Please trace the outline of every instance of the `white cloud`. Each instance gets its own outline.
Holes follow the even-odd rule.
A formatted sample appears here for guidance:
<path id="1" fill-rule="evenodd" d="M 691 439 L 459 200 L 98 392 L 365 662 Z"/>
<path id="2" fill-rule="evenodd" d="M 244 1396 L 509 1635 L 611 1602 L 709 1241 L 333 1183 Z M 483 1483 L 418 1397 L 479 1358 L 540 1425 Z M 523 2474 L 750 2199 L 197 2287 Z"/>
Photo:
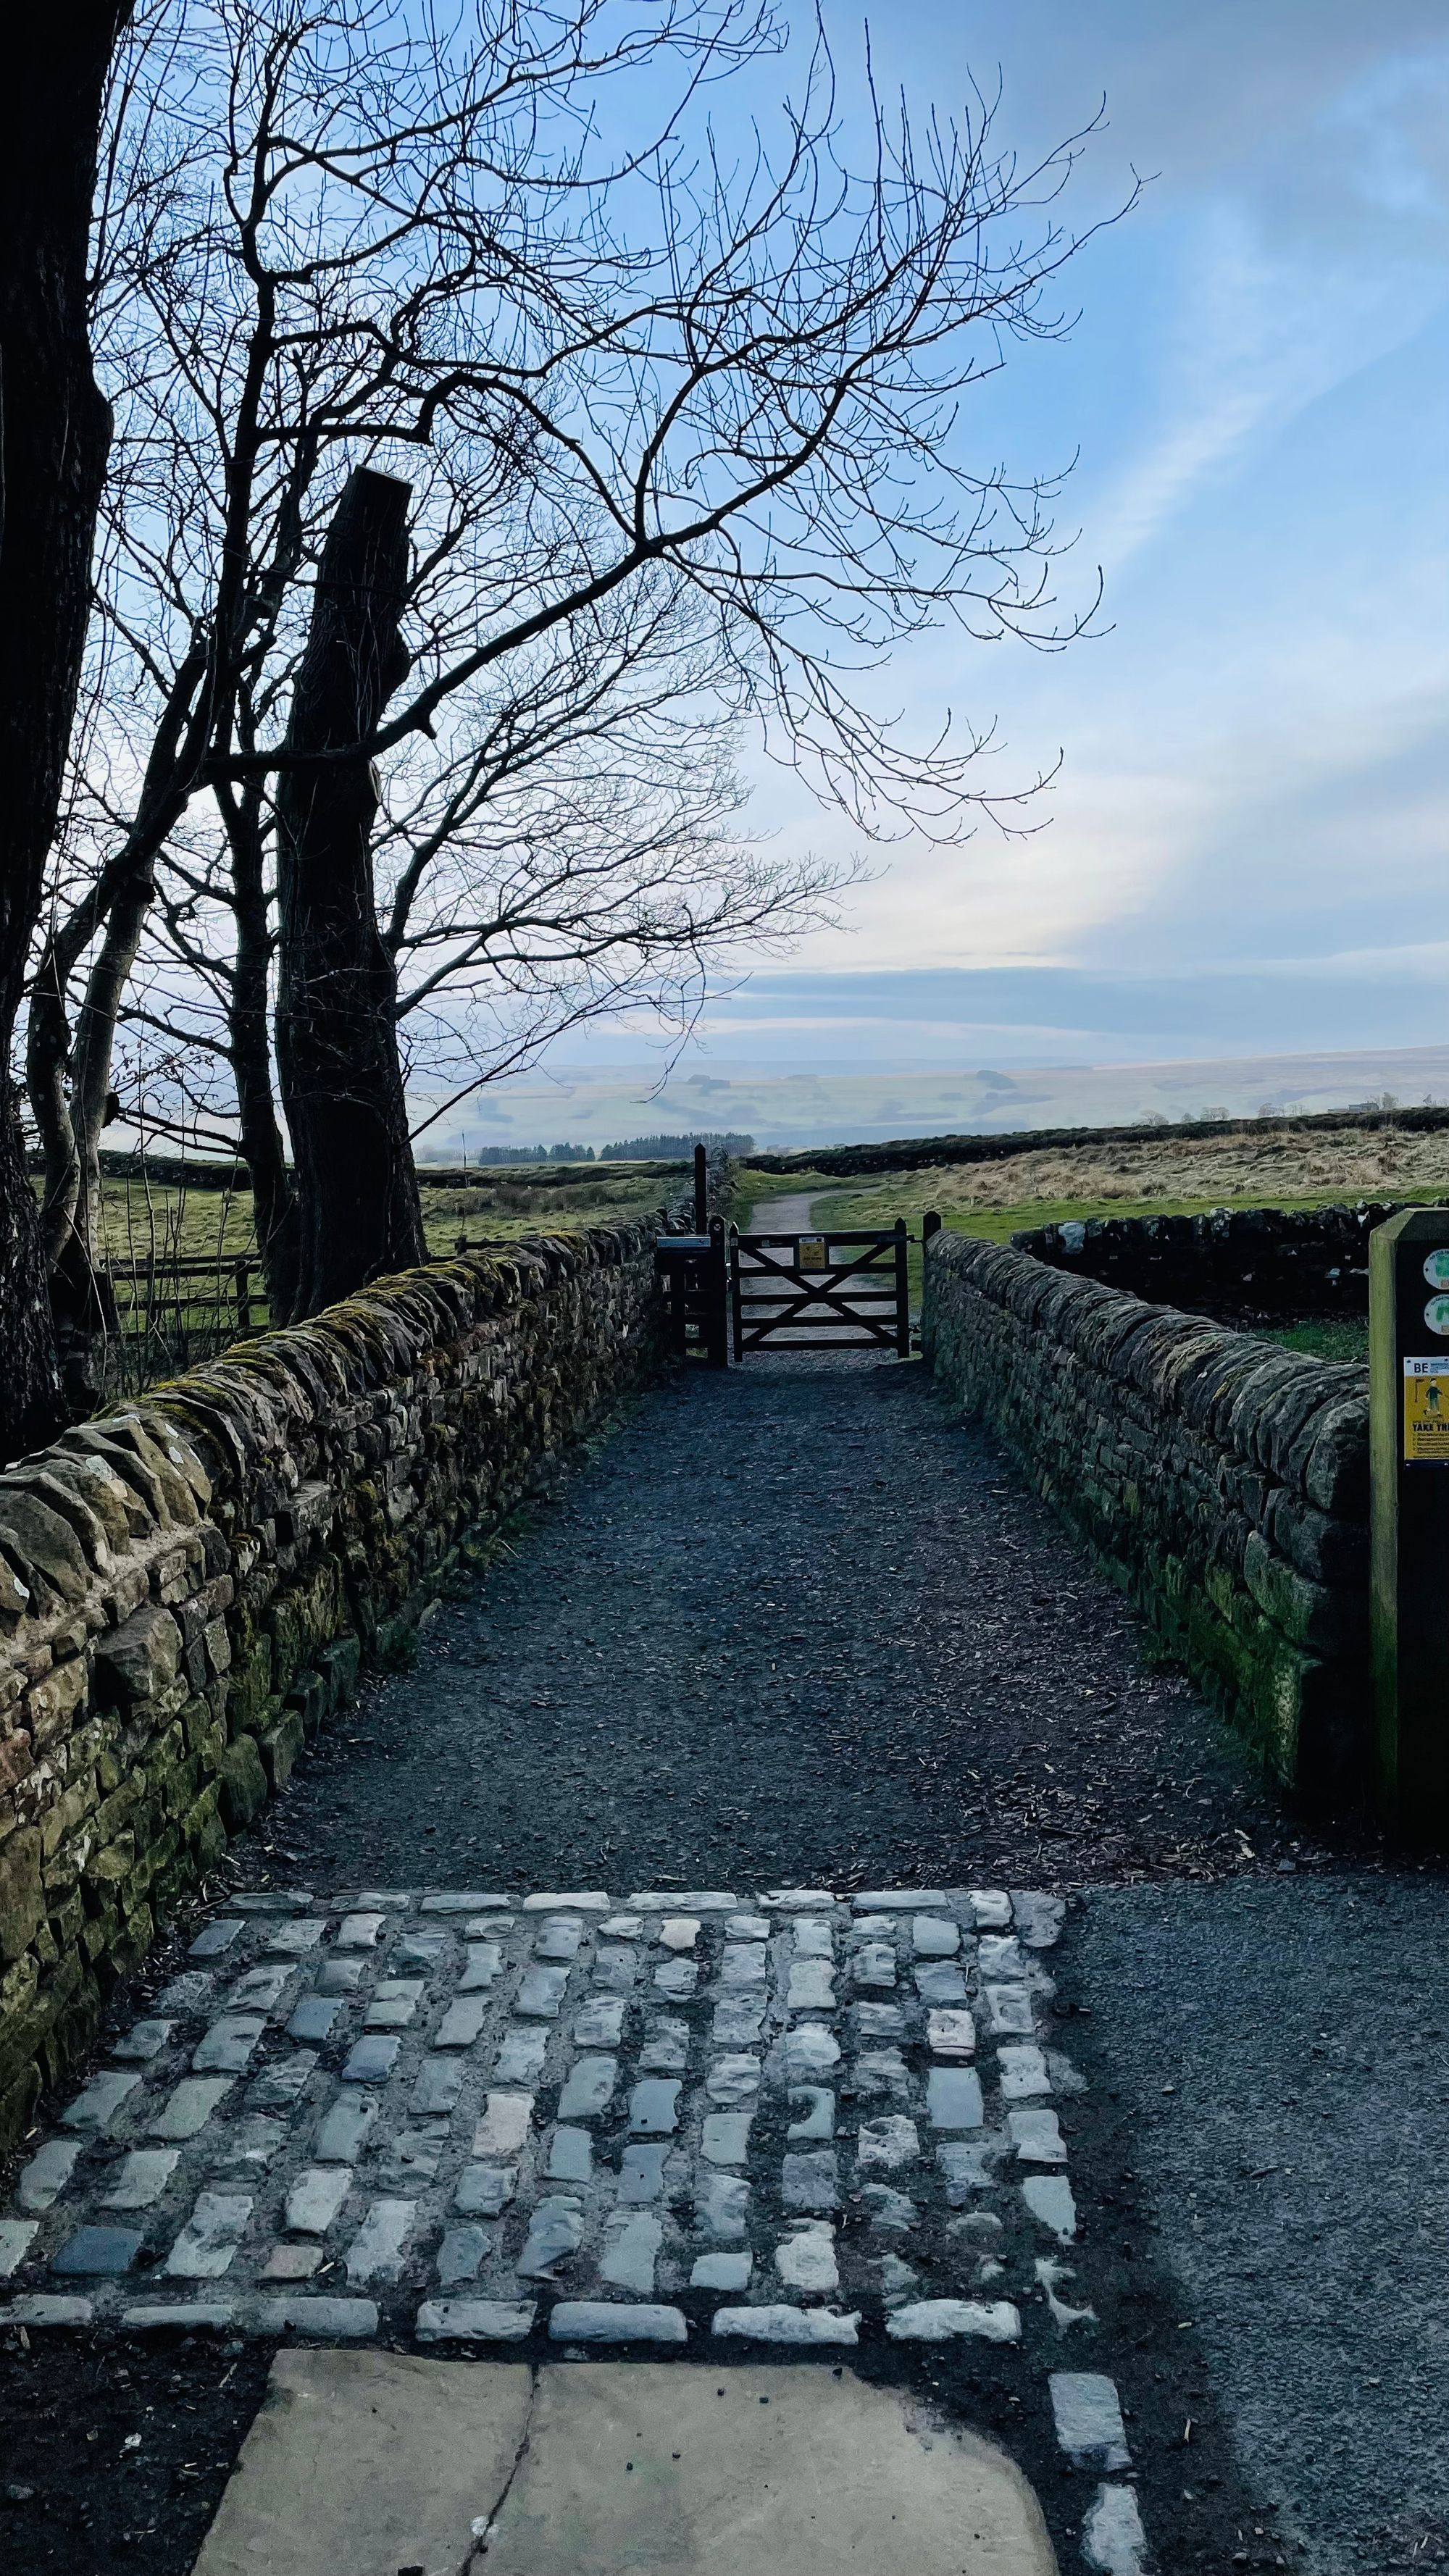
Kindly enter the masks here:
<path id="1" fill-rule="evenodd" d="M 1255 213 L 1243 202 L 1221 201 L 1206 210 L 1192 229 L 1181 285 L 1181 312 L 1168 365 L 1162 422 L 1152 439 L 1122 467 L 1088 515 L 1087 542 L 1109 574 L 1119 571 L 1166 526 L 1206 478 L 1231 465 L 1245 449 L 1413 336 L 1449 293 L 1445 272 L 1417 259 L 1385 269 L 1376 263 L 1316 259 L 1302 249 L 1272 250 Z"/>

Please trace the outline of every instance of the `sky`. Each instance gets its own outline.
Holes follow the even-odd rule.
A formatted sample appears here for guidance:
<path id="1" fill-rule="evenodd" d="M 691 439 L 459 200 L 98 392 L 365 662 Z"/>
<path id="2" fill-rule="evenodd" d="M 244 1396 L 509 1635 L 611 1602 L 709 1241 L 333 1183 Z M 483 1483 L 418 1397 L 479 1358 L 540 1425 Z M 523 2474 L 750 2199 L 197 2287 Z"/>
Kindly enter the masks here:
<path id="1" fill-rule="evenodd" d="M 963 419 L 962 444 L 982 461 L 1048 474 L 1076 458 L 1056 519 L 1075 542 L 1059 577 L 1069 605 L 1106 586 L 1095 634 L 1059 655 L 941 635 L 894 657 L 890 696 L 926 729 L 947 712 L 997 729 L 991 786 L 1061 767 L 1024 837 L 1004 839 L 987 823 L 962 850 L 897 842 L 846 899 L 841 922 L 731 977 L 657 1099 L 667 1065 L 648 1021 L 628 1018 L 571 1038 L 515 1098 L 492 1096 L 485 1124 L 498 1137 L 537 1124 L 548 1094 L 638 1099 L 652 1126 L 708 1097 L 732 1126 L 732 1103 L 787 1075 L 846 1085 L 858 1133 L 889 1129 L 884 1101 L 935 1102 L 933 1122 L 983 1124 L 981 1071 L 1234 1061 L 1286 1099 L 1301 1088 L 1290 1060 L 1347 1051 L 1342 1097 L 1362 1089 L 1370 1057 L 1449 1039 L 1449 580 L 1449 18 L 1437 0 L 987 0 L 898 0 L 869 34 L 878 85 L 951 110 L 969 84 L 1002 91 L 998 130 L 1028 156 L 1104 114 L 1065 200 L 1066 217 L 1086 229 L 1145 181 L 1138 205 L 1082 250 L 1067 290 L 1079 317 L 1066 341 L 1019 348 Z M 778 842 L 851 855 L 859 845 L 792 780 L 760 768 L 752 819 Z M 828 31 L 846 75 L 861 56 L 861 11 L 827 0 Z M 799 1141 L 843 1131 L 846 1089 L 817 1112 L 781 1113 Z"/>

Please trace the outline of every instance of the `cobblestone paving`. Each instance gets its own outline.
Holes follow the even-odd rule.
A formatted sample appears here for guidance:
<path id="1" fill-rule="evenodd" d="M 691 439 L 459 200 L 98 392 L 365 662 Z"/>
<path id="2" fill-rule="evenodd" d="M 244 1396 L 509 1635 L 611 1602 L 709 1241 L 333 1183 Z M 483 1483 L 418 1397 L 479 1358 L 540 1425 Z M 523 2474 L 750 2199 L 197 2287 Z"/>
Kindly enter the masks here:
<path id="1" fill-rule="evenodd" d="M 1053 2044 L 1050 1951 L 1063 1915 L 1058 1899 L 1027 1892 L 774 1890 L 634 1893 L 369 1892 L 235 1895 L 195 1936 L 188 1966 L 118 2042 L 22 2169 L 0 2232 L 0 2324 L 411 2341 L 424 2349 L 809 2347 L 829 2356 L 868 2340 L 995 2347 L 1007 2369 L 1048 2372 L 1055 2434 L 1067 2461 L 1094 2479 L 1081 2534 L 1087 2564 L 1132 2576 L 1146 2554 L 1114 2380 L 1092 2364 L 1095 2319 L 1075 2251 L 1077 2220 L 1057 2106 L 1081 2081 Z"/>

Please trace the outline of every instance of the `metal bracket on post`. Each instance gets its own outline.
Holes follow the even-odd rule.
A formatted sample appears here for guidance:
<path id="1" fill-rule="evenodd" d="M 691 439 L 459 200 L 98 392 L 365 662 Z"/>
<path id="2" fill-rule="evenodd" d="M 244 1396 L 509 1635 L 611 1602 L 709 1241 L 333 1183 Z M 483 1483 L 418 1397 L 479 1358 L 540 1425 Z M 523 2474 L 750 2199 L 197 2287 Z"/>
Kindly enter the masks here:
<path id="1" fill-rule="evenodd" d="M 1410 1840 L 1438 1840 L 1449 1823 L 1449 1497 L 1449 1208 L 1404 1211 L 1373 1231 L 1369 1241 L 1370 1317 L 1371 1626 L 1376 1725 L 1376 1801 L 1386 1823 Z"/>

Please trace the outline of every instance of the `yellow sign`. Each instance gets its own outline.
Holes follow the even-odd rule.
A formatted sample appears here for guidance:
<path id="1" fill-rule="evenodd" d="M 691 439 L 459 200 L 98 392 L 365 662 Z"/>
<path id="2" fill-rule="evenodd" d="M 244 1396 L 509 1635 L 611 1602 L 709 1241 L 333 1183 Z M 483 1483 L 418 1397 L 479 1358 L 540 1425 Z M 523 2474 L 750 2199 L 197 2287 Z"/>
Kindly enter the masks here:
<path id="1" fill-rule="evenodd" d="M 828 1267 L 826 1242 L 820 1238 L 805 1238 L 800 1241 L 798 1267 L 803 1271 L 823 1271 Z"/>
<path id="2" fill-rule="evenodd" d="M 1449 1355 L 1404 1359 L 1404 1457 L 1407 1462 L 1429 1462 L 1449 1464 Z"/>

